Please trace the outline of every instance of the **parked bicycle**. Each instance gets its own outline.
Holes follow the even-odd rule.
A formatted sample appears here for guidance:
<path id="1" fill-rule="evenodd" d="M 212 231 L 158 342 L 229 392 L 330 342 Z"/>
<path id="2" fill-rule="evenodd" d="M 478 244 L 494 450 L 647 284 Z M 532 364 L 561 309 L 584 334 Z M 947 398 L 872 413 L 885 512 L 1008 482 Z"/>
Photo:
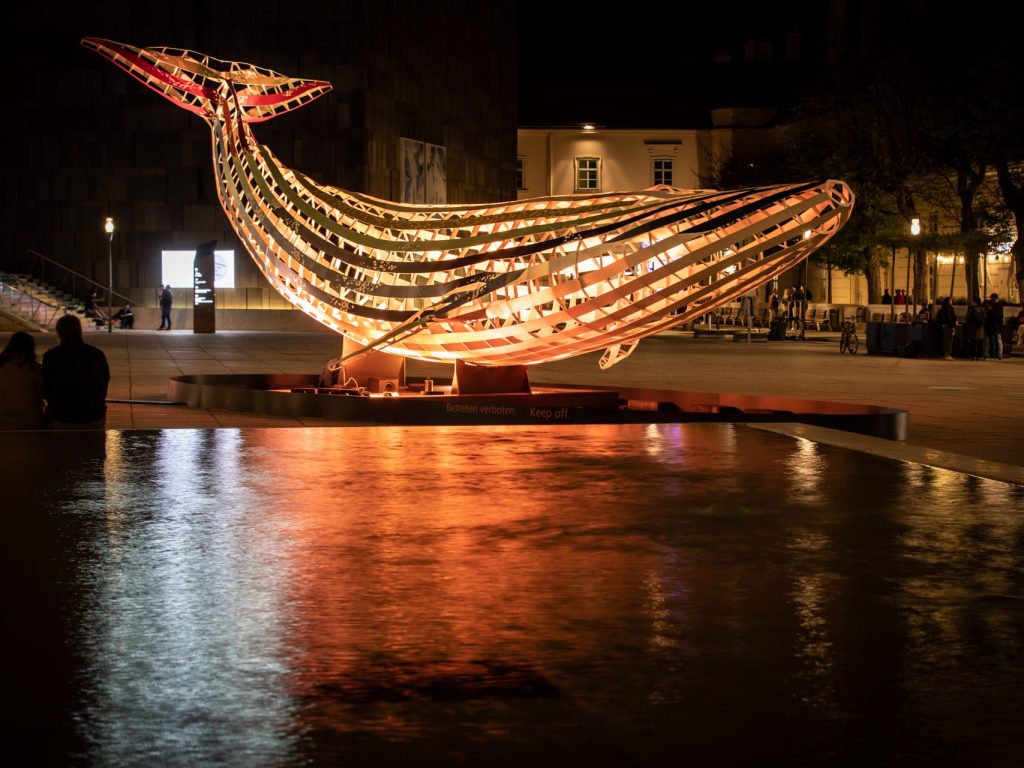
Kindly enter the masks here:
<path id="1" fill-rule="evenodd" d="M 840 353 L 848 352 L 851 354 L 856 354 L 859 347 L 859 340 L 856 331 L 856 327 L 854 323 L 850 321 L 845 321 L 842 326 L 840 341 Z"/>

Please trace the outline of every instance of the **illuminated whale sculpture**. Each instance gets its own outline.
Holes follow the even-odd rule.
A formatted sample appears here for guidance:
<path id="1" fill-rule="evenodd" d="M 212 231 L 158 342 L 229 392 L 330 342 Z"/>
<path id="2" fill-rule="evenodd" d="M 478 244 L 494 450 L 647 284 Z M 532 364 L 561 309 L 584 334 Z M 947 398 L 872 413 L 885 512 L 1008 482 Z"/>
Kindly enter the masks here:
<path id="1" fill-rule="evenodd" d="M 842 181 L 829 181 L 728 191 L 684 190 L 660 186 L 636 192 L 563 195 L 483 205 L 403 205 L 321 184 L 283 165 L 253 135 L 250 126 L 311 102 L 331 89 L 328 82 L 290 78 L 254 65 L 219 60 L 189 50 L 139 47 L 88 37 L 82 42 L 173 102 L 203 118 L 211 128 L 217 193 L 235 232 L 269 282 L 294 305 L 349 340 L 345 350 L 376 350 L 429 361 L 455 361 L 486 366 L 530 365 L 604 349 L 602 369 L 626 358 L 641 338 L 683 323 L 744 295 L 803 260 L 838 231 L 850 215 L 854 196 Z"/>

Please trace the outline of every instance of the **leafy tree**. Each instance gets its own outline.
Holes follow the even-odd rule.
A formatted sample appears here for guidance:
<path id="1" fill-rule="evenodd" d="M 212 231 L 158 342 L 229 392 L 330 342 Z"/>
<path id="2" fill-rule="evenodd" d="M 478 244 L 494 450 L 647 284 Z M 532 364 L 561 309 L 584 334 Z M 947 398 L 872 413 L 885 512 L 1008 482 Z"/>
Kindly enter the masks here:
<path id="1" fill-rule="evenodd" d="M 887 79 L 894 67 L 888 59 L 869 57 L 849 62 L 843 69 L 835 71 L 827 84 L 820 86 L 793 110 L 791 140 L 787 153 L 791 163 L 806 173 L 845 179 L 858 198 L 851 221 L 817 257 L 849 273 L 863 273 L 867 281 L 869 303 L 880 302 L 882 290 L 882 269 L 888 265 L 895 239 L 902 238 L 911 218 L 916 216 L 915 191 L 911 181 L 927 168 L 927 157 L 922 151 L 916 116 L 917 106 L 910 84 L 900 79 Z"/>
<path id="2" fill-rule="evenodd" d="M 1024 46 L 1019 39 L 1024 5 L 978 1 L 968 4 L 867 1 L 851 8 L 873 22 L 871 30 L 844 59 L 838 60 L 780 122 L 787 128 L 775 131 L 782 167 L 763 162 L 752 166 L 735 157 L 720 170 L 727 186 L 833 177 L 849 182 L 858 199 L 850 223 L 814 257 L 846 272 L 865 274 L 870 302 L 880 300 L 883 270 L 896 248 L 913 252 L 914 295 L 928 297 L 928 253 L 940 248 L 963 254 L 970 298 L 981 294 L 981 255 L 1010 240 L 1020 292 L 1024 295 L 1024 102 Z M 932 233 L 923 212 L 941 214 L 940 221 L 955 222 L 955 232 Z M 909 235 L 912 218 L 925 219 L 925 232 L 916 239 Z"/>
<path id="3" fill-rule="evenodd" d="M 1018 282 L 1024 262 L 1024 247 L 1020 242 L 1024 216 L 1024 174 L 1014 170 L 1013 160 L 1024 160 L 1024 139 L 1019 132 L 1024 113 L 1024 65 L 1019 36 L 1022 14 L 1018 4 L 990 5 L 984 2 L 970 5 L 951 4 L 926 16 L 922 35 L 938 50 L 958 51 L 963 55 L 935 57 L 930 63 L 924 126 L 933 159 L 955 179 L 954 191 L 960 207 L 957 212 L 970 301 L 982 294 L 981 258 L 1008 234 L 1008 213 L 1013 212 L 1016 232 L 1007 239 L 1016 240 L 1012 250 L 1016 258 Z M 993 174 L 999 182 L 993 185 Z"/>
<path id="4" fill-rule="evenodd" d="M 1003 32 L 987 37 L 984 63 L 979 81 L 982 92 L 981 102 L 986 106 L 985 115 L 990 158 L 997 176 L 998 187 L 1002 201 L 1013 220 L 1009 239 L 1012 244 L 1010 249 L 1016 276 L 1018 301 L 1024 300 L 1024 130 L 1024 48 L 1020 41 L 1021 18 L 1022 12 L 1019 6 L 1000 9 L 999 14 L 1017 14 L 1005 24 L 996 24 Z"/>
<path id="5" fill-rule="evenodd" d="M 874 37 L 837 65 L 792 112 L 791 160 L 806 172 L 814 170 L 849 181 L 858 198 L 852 221 L 820 255 L 849 272 L 862 272 L 868 280 L 869 300 L 876 301 L 880 291 L 879 271 L 894 248 L 908 248 L 914 255 L 914 295 L 928 296 L 928 251 L 940 244 L 965 256 L 970 297 L 980 294 L 980 257 L 1007 235 L 1007 208 L 1014 213 L 1016 230 L 1013 248 L 1019 282 L 1024 290 L 1024 169 L 1019 161 L 1024 160 L 1024 56 L 1019 38 L 1021 9 L 981 2 L 930 7 L 911 3 L 863 4 L 886 21 L 873 30 Z M 908 224 L 924 210 L 945 212 L 944 220 L 957 222 L 957 235 L 909 237 Z M 995 174 L 999 177 L 1001 196 L 993 195 Z"/>
<path id="6" fill-rule="evenodd" d="M 1013 216 L 1015 223 L 1015 236 L 1010 250 L 1014 264 L 1017 286 L 1017 301 L 1024 301 L 1024 165 L 1011 166 L 1004 154 L 996 159 L 995 164 L 1000 188 L 1005 204 Z"/>

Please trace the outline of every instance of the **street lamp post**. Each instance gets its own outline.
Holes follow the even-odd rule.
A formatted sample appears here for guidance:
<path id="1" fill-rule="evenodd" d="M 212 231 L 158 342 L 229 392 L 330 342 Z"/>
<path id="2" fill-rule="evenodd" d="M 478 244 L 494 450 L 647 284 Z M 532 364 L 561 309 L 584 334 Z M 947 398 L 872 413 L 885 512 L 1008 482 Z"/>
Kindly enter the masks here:
<path id="1" fill-rule="evenodd" d="M 951 274 L 949 296 L 952 303 L 955 284 L 955 280 L 957 259 L 957 255 L 955 251 L 952 257 Z"/>
<path id="2" fill-rule="evenodd" d="M 890 296 L 890 322 L 895 322 L 895 308 L 896 304 L 895 297 L 895 281 L 896 259 L 897 248 L 894 243 L 891 247 L 892 255 L 892 260 L 889 268 Z"/>
<path id="3" fill-rule="evenodd" d="M 107 315 L 108 333 L 112 333 L 112 318 L 113 314 L 112 309 L 112 286 L 113 278 L 112 255 L 112 243 L 114 232 L 114 221 L 112 217 L 106 217 L 103 227 L 108 236 L 108 311 Z"/>
<path id="4" fill-rule="evenodd" d="M 912 218 L 910 230 L 912 235 L 916 238 L 921 232 L 920 218 Z M 911 250 L 908 246 L 907 268 L 906 273 L 907 292 L 909 296 L 910 282 L 910 272 Z M 917 298 L 915 294 L 913 298 L 913 310 L 916 315 L 916 302 Z M 908 323 L 911 319 L 909 310 L 906 319 Z"/>

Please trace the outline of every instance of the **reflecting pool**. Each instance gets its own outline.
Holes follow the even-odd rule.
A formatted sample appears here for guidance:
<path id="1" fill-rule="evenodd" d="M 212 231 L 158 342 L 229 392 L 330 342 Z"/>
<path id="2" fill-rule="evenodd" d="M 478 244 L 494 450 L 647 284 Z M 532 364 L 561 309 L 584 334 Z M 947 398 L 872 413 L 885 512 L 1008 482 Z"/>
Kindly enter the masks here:
<path id="1" fill-rule="evenodd" d="M 17 721 L 41 761 L 103 765 L 450 764 L 1008 766 L 1024 765 L 1024 489 L 942 470 L 885 460 L 731 424 L 552 427 L 166 430 L 147 432 L 1 434 L 14 593 L 7 620 Z"/>

